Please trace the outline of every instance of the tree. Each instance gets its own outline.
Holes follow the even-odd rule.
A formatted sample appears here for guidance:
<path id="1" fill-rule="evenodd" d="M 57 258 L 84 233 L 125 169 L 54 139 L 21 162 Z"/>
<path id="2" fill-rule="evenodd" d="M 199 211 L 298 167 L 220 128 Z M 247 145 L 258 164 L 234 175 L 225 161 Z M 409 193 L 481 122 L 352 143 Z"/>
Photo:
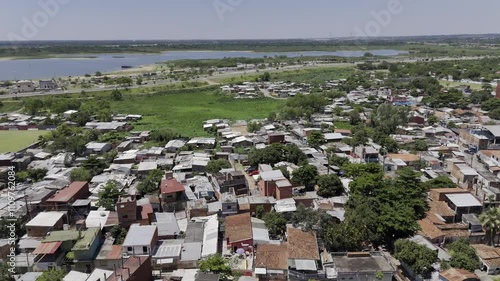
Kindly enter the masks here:
<path id="1" fill-rule="evenodd" d="M 437 116 L 433 115 L 432 115 L 428 117 L 428 120 L 427 120 L 430 125 L 433 125 L 439 122 L 439 118 Z"/>
<path id="2" fill-rule="evenodd" d="M 317 167 L 307 164 L 293 171 L 291 179 L 293 183 L 298 184 L 302 184 L 306 186 L 307 187 L 311 183 L 315 181 L 319 174 L 317 168 Z"/>
<path id="3" fill-rule="evenodd" d="M 157 169 L 152 171 L 148 174 L 148 175 L 138 186 L 138 191 L 142 194 L 156 194 L 160 191 L 158 187 L 160 182 L 163 177 L 163 171 Z"/>
<path id="4" fill-rule="evenodd" d="M 116 101 L 120 101 L 123 100 L 123 96 L 121 92 L 118 90 L 116 89 L 112 91 L 111 96 L 112 100 Z"/>
<path id="5" fill-rule="evenodd" d="M 326 142 L 324 136 L 322 132 L 316 130 L 311 132 L 307 139 L 308 144 L 312 147 L 317 149 L 318 148 L 323 144 Z"/>
<path id="6" fill-rule="evenodd" d="M 63 270 L 57 269 L 50 269 L 50 270 L 43 272 L 44 273 L 35 280 L 37 281 L 62 281 L 64 278 L 66 274 Z"/>
<path id="7" fill-rule="evenodd" d="M 258 205 L 256 208 L 256 218 L 261 219 L 263 219 L 264 215 L 264 207 L 262 205 Z"/>
<path id="8" fill-rule="evenodd" d="M 354 133 L 353 136 L 351 140 L 351 146 L 355 147 L 361 145 L 366 145 L 364 144 L 368 143 L 368 132 L 365 127 L 366 126 L 360 125 L 359 125 L 354 129 Z"/>
<path id="9" fill-rule="evenodd" d="M 248 157 L 248 161 L 251 166 L 257 166 L 260 164 L 268 164 L 273 165 L 279 162 L 285 161 L 291 163 L 298 164 L 307 160 L 307 157 L 297 145 L 293 144 L 278 144 L 277 143 L 264 147 L 266 148 L 261 149 L 253 149 L 249 151 Z"/>
<path id="10" fill-rule="evenodd" d="M 262 128 L 262 124 L 259 122 L 251 122 L 249 123 L 248 123 L 247 127 L 247 131 L 253 133 L 260 130 Z"/>
<path id="11" fill-rule="evenodd" d="M 420 245 L 410 240 L 402 239 L 395 242 L 395 257 L 406 264 L 417 274 L 421 274 L 425 277 L 429 275 L 432 270 L 432 265 L 437 259 L 437 252 L 434 251 L 422 245 Z"/>
<path id="12" fill-rule="evenodd" d="M 317 193 L 318 195 L 326 198 L 340 195 L 344 192 L 344 188 L 342 183 L 340 179 L 337 175 L 324 175 L 319 177 L 318 182 L 318 191 Z"/>
<path id="13" fill-rule="evenodd" d="M 161 129 L 159 130 L 154 130 L 151 132 L 150 139 L 153 141 L 161 143 L 166 143 L 170 141 L 179 137 L 179 134 L 178 134 L 174 131 L 170 129 Z"/>
<path id="14" fill-rule="evenodd" d="M 82 167 L 78 168 L 76 168 L 70 171 L 70 180 L 71 182 L 76 181 L 89 181 L 93 178 L 92 177 L 91 171 L 88 170 Z"/>
<path id="15" fill-rule="evenodd" d="M 463 238 L 461 238 L 448 245 L 448 249 L 451 256 L 450 262 L 450 266 L 457 268 L 464 269 L 473 272 L 477 269 L 480 269 L 480 261 L 478 257 L 474 248 L 470 246 L 469 241 Z"/>
<path id="16" fill-rule="evenodd" d="M 424 140 L 416 140 L 413 145 L 413 148 L 417 151 L 427 151 L 428 149 L 428 145 L 426 141 Z"/>
<path id="17" fill-rule="evenodd" d="M 362 120 L 358 111 L 356 110 L 354 110 L 349 113 L 349 123 L 354 126 L 355 126 L 359 125 L 362 121 Z"/>
<path id="18" fill-rule="evenodd" d="M 219 274 L 220 276 L 220 280 L 226 281 L 227 280 L 232 276 L 232 271 L 231 267 L 225 259 L 219 254 L 215 254 L 208 257 L 200 261 L 199 268 L 201 272 Z"/>
<path id="19" fill-rule="evenodd" d="M 0 281 L 14 281 L 16 280 L 13 276 L 12 268 L 10 267 L 8 263 L 5 262 L 0 265 Z"/>
<path id="20" fill-rule="evenodd" d="M 284 214 L 273 211 L 264 216 L 263 221 L 264 219 L 267 229 L 268 227 L 269 233 L 274 237 L 278 237 L 276 238 L 283 236 L 286 230 L 287 219 L 282 215 Z"/>
<path id="21" fill-rule="evenodd" d="M 485 229 L 486 229 L 488 238 L 488 245 L 493 245 L 494 243 L 494 239 L 497 233 L 500 228 L 500 208 L 498 208 L 490 207 L 480 215 L 479 219 Z"/>
<path id="22" fill-rule="evenodd" d="M 424 185 L 428 188 L 426 189 L 441 188 L 453 188 L 457 187 L 456 183 L 451 180 L 448 176 L 438 176 L 437 178 L 424 182 Z"/>
<path id="23" fill-rule="evenodd" d="M 106 183 L 104 187 L 99 191 L 98 196 L 97 206 L 106 208 L 106 210 L 113 211 L 116 203 L 119 197 L 122 193 L 121 189 L 121 185 L 117 181 L 111 180 Z"/>
<path id="24" fill-rule="evenodd" d="M 210 160 L 207 165 L 206 168 L 206 172 L 211 174 L 218 173 L 220 170 L 230 168 L 232 167 L 230 162 L 228 160 L 224 159 L 217 159 L 215 160 Z"/>
<path id="25" fill-rule="evenodd" d="M 115 245 L 122 245 L 126 237 L 128 230 L 118 225 L 115 225 L 110 231 L 111 236 L 115 239 L 114 242 Z"/>
<path id="26" fill-rule="evenodd" d="M 262 81 L 267 82 L 271 80 L 271 76 L 269 72 L 264 72 L 263 74 L 259 76 L 259 80 Z"/>

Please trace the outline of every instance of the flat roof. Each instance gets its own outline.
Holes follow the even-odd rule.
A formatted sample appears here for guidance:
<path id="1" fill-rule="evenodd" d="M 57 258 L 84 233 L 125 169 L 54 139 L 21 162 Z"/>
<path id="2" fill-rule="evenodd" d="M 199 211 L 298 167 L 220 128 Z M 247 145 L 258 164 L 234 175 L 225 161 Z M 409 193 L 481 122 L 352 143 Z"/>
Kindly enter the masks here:
<path id="1" fill-rule="evenodd" d="M 447 194 L 446 197 L 457 207 L 481 207 L 482 205 L 472 194 L 468 193 L 463 193 L 465 194 Z"/>
<path id="2" fill-rule="evenodd" d="M 75 230 L 63 230 L 61 231 L 51 231 L 43 240 L 44 243 L 47 242 L 68 241 L 73 240 L 78 240 L 79 236 L 79 232 Z"/>
<path id="3" fill-rule="evenodd" d="M 62 219 L 62 217 L 66 214 L 63 212 L 41 212 L 34 218 L 26 224 L 27 228 L 29 226 L 45 226 L 50 227 L 55 225 L 58 221 Z"/>
<path id="4" fill-rule="evenodd" d="M 155 248 L 152 256 L 156 259 L 159 258 L 171 258 L 180 257 L 183 246 L 181 245 L 185 242 L 184 241 L 183 239 L 174 239 L 170 240 L 166 240 L 158 241 Z"/>
<path id="5" fill-rule="evenodd" d="M 158 229 L 158 236 L 176 235 L 180 233 L 180 230 L 174 213 L 155 213 L 156 220 L 156 224 Z"/>
<path id="6" fill-rule="evenodd" d="M 156 231 L 157 231 L 157 227 L 155 226 L 146 226 L 132 225 L 129 230 L 127 234 L 126 238 L 123 244 L 124 247 L 133 246 L 139 246 L 146 245 L 150 244 Z"/>
<path id="7" fill-rule="evenodd" d="M 335 267 L 338 272 L 375 272 L 379 271 L 384 272 L 392 272 L 396 270 L 386 261 L 384 257 L 380 256 L 362 257 L 333 256 L 333 260 Z"/>

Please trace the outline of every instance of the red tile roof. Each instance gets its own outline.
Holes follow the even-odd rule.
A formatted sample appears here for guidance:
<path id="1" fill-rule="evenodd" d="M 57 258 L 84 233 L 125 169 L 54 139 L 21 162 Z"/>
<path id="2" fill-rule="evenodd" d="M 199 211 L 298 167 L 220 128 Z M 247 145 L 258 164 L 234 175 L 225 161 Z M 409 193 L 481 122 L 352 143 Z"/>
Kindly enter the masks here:
<path id="1" fill-rule="evenodd" d="M 73 182 L 67 187 L 62 189 L 50 197 L 46 202 L 50 202 L 59 203 L 57 202 L 65 203 L 69 202 L 71 199 L 83 189 L 87 189 L 88 192 L 88 182 L 84 181 L 75 181 L 77 182 Z"/>
<path id="2" fill-rule="evenodd" d="M 246 240 L 253 239 L 253 235 L 251 219 L 250 213 L 246 213 L 242 214 L 229 216 L 225 218 L 225 237 L 228 238 L 230 243 L 238 242 Z"/>
<path id="3" fill-rule="evenodd" d="M 300 229 L 289 226 L 287 227 L 288 243 L 288 259 L 320 260 L 319 254 L 318 245 L 316 237 L 314 233 L 307 232 Z"/>
<path id="4" fill-rule="evenodd" d="M 160 185 L 161 187 L 161 192 L 167 194 L 181 192 L 185 191 L 184 186 L 175 179 L 171 178 L 169 179 L 164 179 L 162 180 Z"/>
<path id="5" fill-rule="evenodd" d="M 132 256 L 127 259 L 127 260 L 123 265 L 123 267 L 118 269 L 109 276 L 106 281 L 125 281 L 130 279 L 129 276 L 134 275 L 139 268 L 143 266 L 147 266 L 148 262 L 149 264 L 149 271 L 151 271 L 151 257 L 146 257 Z M 137 275 L 135 279 L 136 281 L 137 279 Z"/>
<path id="6" fill-rule="evenodd" d="M 142 220 L 149 219 L 149 214 L 152 214 L 154 212 L 151 204 L 147 204 L 142 206 L 141 214 Z"/>
<path id="7" fill-rule="evenodd" d="M 56 241 L 58 242 L 53 242 L 43 243 L 39 244 L 33 252 L 33 254 L 37 254 L 35 255 L 42 254 L 53 254 L 58 250 L 62 243 L 62 241 Z"/>

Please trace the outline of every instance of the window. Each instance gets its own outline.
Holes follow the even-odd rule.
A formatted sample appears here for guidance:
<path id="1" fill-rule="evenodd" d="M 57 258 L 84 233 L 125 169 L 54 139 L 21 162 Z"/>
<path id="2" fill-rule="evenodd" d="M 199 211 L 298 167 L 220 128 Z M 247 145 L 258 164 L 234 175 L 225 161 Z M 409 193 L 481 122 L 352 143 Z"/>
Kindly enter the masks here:
<path id="1" fill-rule="evenodd" d="M 232 206 L 228 205 L 230 206 L 227 206 L 227 209 L 230 210 L 232 209 Z"/>
<path id="2" fill-rule="evenodd" d="M 148 251 L 148 247 L 147 246 L 143 246 L 143 253 L 147 253 Z"/>
<path id="3" fill-rule="evenodd" d="M 124 205 L 120 205 L 120 208 L 124 208 L 126 206 Z"/>
<path id="4" fill-rule="evenodd" d="M 127 247 L 127 251 L 130 252 L 134 251 L 133 250 L 132 247 Z"/>
<path id="5" fill-rule="evenodd" d="M 123 219 L 127 219 L 128 217 L 128 215 L 123 215 L 122 217 Z"/>

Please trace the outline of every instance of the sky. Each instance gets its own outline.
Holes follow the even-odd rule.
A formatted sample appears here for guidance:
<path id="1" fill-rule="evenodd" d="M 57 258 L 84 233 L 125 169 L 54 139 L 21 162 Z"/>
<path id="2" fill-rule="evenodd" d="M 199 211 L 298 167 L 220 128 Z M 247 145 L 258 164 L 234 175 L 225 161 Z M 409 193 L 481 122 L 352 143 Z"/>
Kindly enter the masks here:
<path id="1" fill-rule="evenodd" d="M 495 0 L 320 0 L 64 0 L 0 0 L 0 41 L 15 40 L 114 40 L 118 39 L 135 40 L 157 39 L 166 40 L 199 39 L 264 39 L 387 36 L 500 33 L 500 1 Z"/>

